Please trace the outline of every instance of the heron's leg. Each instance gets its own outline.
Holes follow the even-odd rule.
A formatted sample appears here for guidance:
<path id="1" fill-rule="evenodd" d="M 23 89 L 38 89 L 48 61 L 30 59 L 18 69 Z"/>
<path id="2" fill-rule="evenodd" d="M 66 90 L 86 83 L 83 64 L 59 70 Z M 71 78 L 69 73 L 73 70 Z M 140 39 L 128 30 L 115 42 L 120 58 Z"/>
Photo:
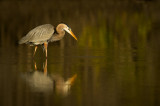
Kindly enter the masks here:
<path id="1" fill-rule="evenodd" d="M 34 56 L 35 56 L 36 51 L 38 47 L 39 46 L 35 46 L 35 49 L 33 57 Z"/>
<path id="2" fill-rule="evenodd" d="M 35 66 L 35 70 L 37 70 L 36 61 L 34 65 Z"/>
<path id="3" fill-rule="evenodd" d="M 47 59 L 45 60 L 44 71 L 44 75 L 47 75 Z"/>
<path id="4" fill-rule="evenodd" d="M 45 53 L 46 51 L 46 58 L 47 56 L 47 51 L 48 43 L 44 43 Z"/>

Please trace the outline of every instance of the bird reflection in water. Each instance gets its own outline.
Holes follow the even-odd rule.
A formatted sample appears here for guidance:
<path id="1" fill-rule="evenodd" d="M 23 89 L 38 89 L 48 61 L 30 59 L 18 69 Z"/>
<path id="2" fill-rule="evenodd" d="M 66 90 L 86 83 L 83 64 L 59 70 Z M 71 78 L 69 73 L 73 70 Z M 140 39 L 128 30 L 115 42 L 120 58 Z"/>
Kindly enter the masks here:
<path id="1" fill-rule="evenodd" d="M 64 96 L 68 95 L 71 86 L 75 80 L 77 76 L 77 74 L 74 74 L 72 77 L 68 78 L 65 82 L 64 78 L 59 75 L 52 74 L 50 75 L 47 74 L 47 58 L 44 65 L 44 69 L 43 72 L 42 72 L 38 70 L 37 69 L 36 62 L 34 66 L 35 66 L 35 71 L 28 73 L 23 76 L 33 92 L 44 92 L 48 93 L 50 92 L 54 92 L 60 95 Z"/>

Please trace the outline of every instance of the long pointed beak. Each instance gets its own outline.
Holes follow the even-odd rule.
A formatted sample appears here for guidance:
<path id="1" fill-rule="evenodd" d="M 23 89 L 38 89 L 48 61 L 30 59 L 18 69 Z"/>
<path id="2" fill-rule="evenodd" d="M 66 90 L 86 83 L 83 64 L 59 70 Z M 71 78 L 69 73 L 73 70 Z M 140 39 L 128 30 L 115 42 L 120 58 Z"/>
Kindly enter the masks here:
<path id="1" fill-rule="evenodd" d="M 74 37 L 77 41 L 78 39 L 77 38 L 71 30 L 70 29 L 70 33 L 72 37 Z"/>
<path id="2" fill-rule="evenodd" d="M 72 29 L 68 30 L 67 28 L 64 28 L 65 31 L 69 33 L 73 38 L 74 36 L 74 39 L 79 40 L 77 38 L 71 30 Z"/>

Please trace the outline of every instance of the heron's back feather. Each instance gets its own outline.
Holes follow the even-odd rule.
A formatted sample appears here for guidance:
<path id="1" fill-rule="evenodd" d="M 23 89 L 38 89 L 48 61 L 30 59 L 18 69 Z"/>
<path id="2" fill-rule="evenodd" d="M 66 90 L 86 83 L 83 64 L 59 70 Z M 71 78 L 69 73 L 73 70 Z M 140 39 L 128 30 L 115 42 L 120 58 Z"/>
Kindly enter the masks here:
<path id="1" fill-rule="evenodd" d="M 36 44 L 41 44 L 45 42 L 51 38 L 54 32 L 54 27 L 50 24 L 43 24 L 45 25 L 41 25 L 33 29 L 25 36 L 19 41 L 19 44 L 27 43 L 31 43 L 30 42 L 35 44 L 38 45 Z"/>

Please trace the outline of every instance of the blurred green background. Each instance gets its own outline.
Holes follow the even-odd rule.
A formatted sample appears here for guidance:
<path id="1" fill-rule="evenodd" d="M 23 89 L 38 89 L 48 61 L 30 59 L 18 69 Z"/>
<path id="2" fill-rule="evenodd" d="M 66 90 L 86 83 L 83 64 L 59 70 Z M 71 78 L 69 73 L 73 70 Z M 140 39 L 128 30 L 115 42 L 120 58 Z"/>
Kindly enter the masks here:
<path id="1" fill-rule="evenodd" d="M 141 106 L 143 105 L 147 106 L 160 105 L 160 86 L 159 81 L 160 67 L 160 38 L 159 34 L 160 24 L 160 16 L 159 12 L 160 8 L 160 2 L 157 0 L 125 0 L 121 1 L 117 0 L 109 1 L 111 0 L 96 0 L 92 1 L 88 0 L 78 0 L 80 1 L 72 0 L 69 1 L 65 0 L 61 1 L 49 0 L 22 0 L 16 1 L 4 0 L 0 2 L 0 65 L 1 69 L 0 73 L 0 106 L 13 105 L 20 106 L 24 105 L 29 106 L 33 105 L 36 106 L 44 105 L 71 106 L 99 106 L 118 106 Z M 34 48 L 26 45 L 19 45 L 18 43 L 19 39 L 26 35 L 30 30 L 39 25 L 48 23 L 55 26 L 62 22 L 66 23 L 72 30 L 78 38 L 78 42 L 76 41 L 68 34 L 60 41 L 52 43 L 49 43 L 48 52 L 48 74 L 53 75 L 57 74 L 65 79 L 77 74 L 77 78 L 72 86 L 70 95 L 64 98 L 54 93 L 47 95 L 44 93 L 32 93 L 27 84 L 20 79 L 19 74 L 34 70 L 34 61 L 36 61 L 38 69 L 42 71 L 44 66 L 45 56 L 40 46 L 34 59 L 32 56 Z"/>

